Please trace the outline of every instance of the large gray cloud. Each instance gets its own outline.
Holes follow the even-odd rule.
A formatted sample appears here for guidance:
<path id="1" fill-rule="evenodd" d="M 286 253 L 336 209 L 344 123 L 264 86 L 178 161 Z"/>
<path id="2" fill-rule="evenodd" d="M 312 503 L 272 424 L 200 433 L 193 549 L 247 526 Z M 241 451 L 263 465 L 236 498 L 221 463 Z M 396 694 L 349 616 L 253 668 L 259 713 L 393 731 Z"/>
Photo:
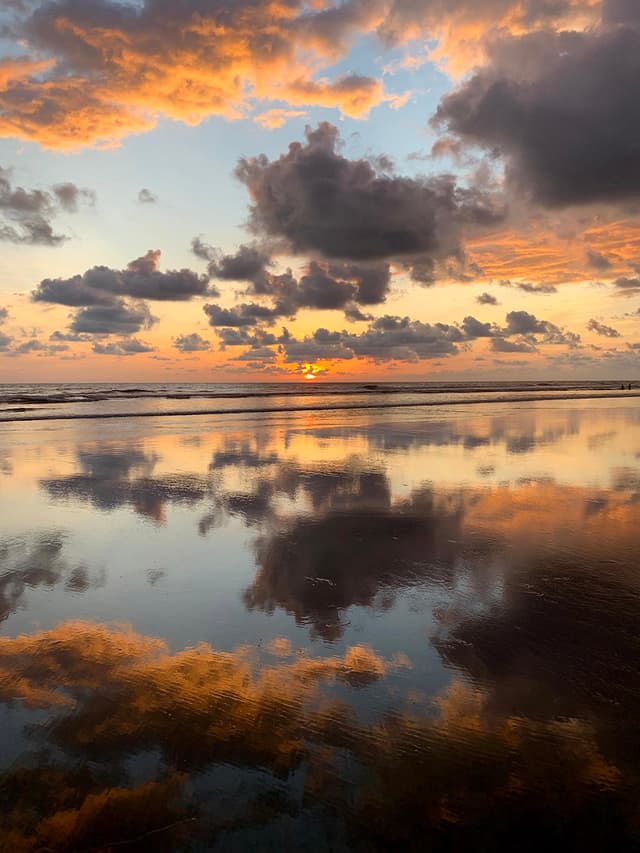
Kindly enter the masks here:
<path id="1" fill-rule="evenodd" d="M 466 226 L 496 223 L 501 215 L 488 195 L 478 190 L 461 188 L 451 174 L 415 180 L 379 172 L 370 160 L 350 160 L 339 153 L 340 142 L 338 129 L 324 121 L 314 130 L 306 128 L 306 144 L 295 142 L 290 144 L 288 153 L 271 162 L 264 156 L 240 159 L 236 172 L 251 194 L 251 226 L 255 232 L 274 238 L 284 238 L 295 252 L 318 252 L 327 258 L 359 261 L 389 258 L 443 258 L 459 254 L 461 235 Z"/>
<path id="2" fill-rule="evenodd" d="M 163 301 L 184 301 L 207 294 L 216 295 L 216 291 L 209 287 L 208 276 L 199 275 L 187 269 L 162 272 L 158 269 L 161 254 L 160 250 L 149 250 L 145 255 L 130 262 L 125 270 L 116 270 L 103 266 L 96 266 L 79 275 L 64 279 L 44 279 L 32 294 L 33 300 L 54 303 L 73 307 L 115 304 L 119 298 L 127 296 L 136 298 Z"/>
<path id="3" fill-rule="evenodd" d="M 634 296 L 640 293 L 640 276 L 636 277 L 620 277 L 614 281 L 615 295 L 624 296 Z"/>
<path id="4" fill-rule="evenodd" d="M 540 336 L 536 343 L 561 345 L 565 344 L 573 348 L 580 344 L 580 335 L 561 328 L 549 321 L 541 320 L 534 315 L 523 310 L 509 312 L 506 316 L 507 325 L 501 333 L 501 336 L 517 335 L 530 337 L 530 344 L 534 335 Z"/>
<path id="5" fill-rule="evenodd" d="M 209 318 L 209 324 L 214 327 L 235 327 L 256 326 L 259 322 L 273 323 L 278 314 L 275 310 L 256 303 L 243 303 L 231 308 L 224 308 L 215 304 L 205 304 L 202 309 Z"/>
<path id="6" fill-rule="evenodd" d="M 270 306 L 252 302 L 225 309 L 212 303 L 204 306 L 210 325 L 217 327 L 233 327 L 252 326 L 261 322 L 271 324 L 279 317 L 293 318 L 300 309 L 325 310 L 343 310 L 350 319 L 365 319 L 356 306 L 384 303 L 389 292 L 391 273 L 389 264 L 385 262 L 369 262 L 365 263 L 310 261 L 300 278 L 296 279 L 290 270 L 278 275 L 270 271 L 271 258 L 265 251 L 255 246 L 241 245 L 235 254 L 224 254 L 196 238 L 192 241 L 192 249 L 196 255 L 209 261 L 208 267 L 210 275 L 225 281 L 243 281 L 248 284 L 247 295 L 269 299 Z"/>
<path id="7" fill-rule="evenodd" d="M 112 304 L 104 305 L 93 305 L 83 308 L 75 316 L 70 325 L 70 333 L 96 335 L 128 335 L 136 333 L 143 328 L 148 329 L 156 322 L 145 303 L 128 303 L 123 300 L 119 300 Z"/>
<path id="8" fill-rule="evenodd" d="M 270 296 L 277 302 L 281 316 L 292 316 L 301 308 L 343 308 L 352 301 L 364 305 L 378 304 L 385 301 L 390 286 L 390 268 L 386 262 L 353 263 L 333 261 L 329 263 L 312 260 L 300 280 L 296 281 L 290 270 L 283 274 L 275 274 L 270 271 L 272 260 L 266 248 L 255 245 L 242 244 L 234 254 L 226 254 L 205 243 L 199 238 L 193 238 L 192 249 L 195 255 L 209 261 L 208 270 L 211 277 L 226 281 L 248 282 L 252 294 Z"/>
<path id="9" fill-rule="evenodd" d="M 524 190 L 545 205 L 560 206 L 601 201 L 613 203 L 640 195 L 640 101 L 637 97 L 637 83 L 640 78 L 640 16 L 634 3 L 610 2 L 604 4 L 605 23 L 582 32 L 546 32 L 496 38 L 490 46 L 488 62 L 441 102 L 434 121 L 465 141 L 505 155 L 507 179 L 513 187 Z"/>
<path id="10" fill-rule="evenodd" d="M 79 187 L 72 183 L 57 184 L 49 191 L 39 189 L 27 190 L 21 187 L 13 187 L 10 170 L 0 167 L 0 240 L 20 244 L 52 246 L 60 245 L 67 239 L 65 235 L 55 233 L 51 221 L 60 210 L 75 212 L 81 199 L 91 204 L 95 203 L 95 192 Z"/>

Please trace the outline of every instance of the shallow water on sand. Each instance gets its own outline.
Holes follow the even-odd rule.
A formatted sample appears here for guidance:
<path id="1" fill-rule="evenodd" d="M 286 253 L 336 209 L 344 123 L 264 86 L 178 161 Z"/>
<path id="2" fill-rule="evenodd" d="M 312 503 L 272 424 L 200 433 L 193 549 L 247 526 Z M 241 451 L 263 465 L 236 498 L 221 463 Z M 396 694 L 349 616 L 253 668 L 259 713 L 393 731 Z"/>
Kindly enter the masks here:
<path id="1" fill-rule="evenodd" d="M 239 850 L 536 850 L 557 840 L 567 850 L 636 849 L 640 835 L 640 402 L 611 399 L 368 411 L 276 413 L 0 425 L 0 850 Z"/>

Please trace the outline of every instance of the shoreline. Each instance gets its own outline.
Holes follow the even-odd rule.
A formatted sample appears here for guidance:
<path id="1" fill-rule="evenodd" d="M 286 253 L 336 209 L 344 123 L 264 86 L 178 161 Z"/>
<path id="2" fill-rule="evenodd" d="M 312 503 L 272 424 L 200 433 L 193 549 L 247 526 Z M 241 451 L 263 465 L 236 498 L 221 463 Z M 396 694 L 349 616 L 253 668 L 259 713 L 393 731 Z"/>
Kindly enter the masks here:
<path id="1" fill-rule="evenodd" d="M 249 408 L 199 409 L 168 411 L 116 412 L 96 413 L 38 414 L 17 417 L 5 417 L 0 414 L 0 424 L 47 421 L 125 419 L 123 418 L 155 418 L 250 414 L 275 414 L 279 413 L 378 410 L 398 408 L 425 408 L 496 403 L 502 404 L 506 403 L 579 400 L 640 398 L 640 389 L 596 393 L 583 392 L 554 396 L 548 394 L 508 395 L 485 397 L 479 399 L 430 400 L 407 402 L 387 402 L 352 404 L 339 404 L 318 406 L 290 406 Z"/>

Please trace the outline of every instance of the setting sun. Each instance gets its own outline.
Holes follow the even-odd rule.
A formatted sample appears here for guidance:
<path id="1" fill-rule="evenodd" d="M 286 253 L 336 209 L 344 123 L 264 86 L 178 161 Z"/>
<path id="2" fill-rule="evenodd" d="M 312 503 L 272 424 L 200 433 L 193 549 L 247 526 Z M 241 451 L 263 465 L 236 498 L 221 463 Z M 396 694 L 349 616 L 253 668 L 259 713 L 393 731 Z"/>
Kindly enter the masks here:
<path id="1" fill-rule="evenodd" d="M 302 368 L 302 376 L 307 380 L 312 380 L 316 379 L 321 371 L 321 368 L 313 364 L 306 363 Z"/>

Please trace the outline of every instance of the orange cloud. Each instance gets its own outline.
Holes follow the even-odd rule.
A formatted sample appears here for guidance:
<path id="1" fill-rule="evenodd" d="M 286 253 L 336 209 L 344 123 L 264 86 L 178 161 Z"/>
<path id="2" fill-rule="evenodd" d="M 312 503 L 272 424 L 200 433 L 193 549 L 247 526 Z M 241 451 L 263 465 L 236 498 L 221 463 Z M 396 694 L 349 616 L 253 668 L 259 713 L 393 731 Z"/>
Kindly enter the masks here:
<path id="1" fill-rule="evenodd" d="M 532 220 L 520 228 L 517 223 L 509 228 L 482 235 L 471 235 L 465 244 L 469 262 L 476 263 L 482 272 L 473 280 L 523 280 L 556 284 L 584 280 L 604 280 L 628 273 L 629 265 L 640 262 L 640 229 L 635 218 L 617 219 L 604 214 L 592 216 L 591 221 L 572 222 L 568 216 L 566 224 Z M 593 265 L 594 252 L 603 258 L 603 266 Z"/>
<path id="2" fill-rule="evenodd" d="M 581 24 L 592 21 L 596 0 L 573 0 L 553 17 L 541 16 L 520 0 L 497 0 L 487 5 L 461 1 L 453 8 L 393 0 L 330 2 L 307 3 L 259 0 L 194 11 L 180 3 L 171 5 L 148 2 L 125 13 L 115 2 L 96 6 L 68 3 L 50 4 L 19 24 L 18 34 L 30 57 L 4 61 L 0 67 L 0 136 L 22 138 L 51 148 L 71 149 L 86 145 L 114 145 L 124 136 L 149 130 L 163 116 L 194 125 L 213 114 L 235 119 L 251 114 L 256 101 L 283 100 L 293 106 L 328 106 L 355 118 L 365 117 L 374 105 L 388 101 L 393 106 L 401 105 L 403 98 L 386 95 L 381 81 L 353 74 L 334 80 L 315 77 L 348 53 L 356 38 L 375 31 L 384 42 L 403 43 L 420 36 L 440 41 L 435 58 L 445 60 L 448 68 L 459 74 L 477 60 L 483 35 L 491 27 L 507 27 L 516 33 L 549 25 Z"/>
<path id="3" fill-rule="evenodd" d="M 121 15 L 117 6 L 106 6 L 94 20 L 90 9 L 81 12 L 67 5 L 52 6 L 24 24 L 30 50 L 45 60 L 18 60 L 0 76 L 0 135 L 30 139 L 48 147 L 66 149 L 95 144 L 112 145 L 127 134 L 151 129 L 162 115 L 193 125 L 214 114 L 237 120 L 251 111 L 253 102 L 277 99 L 296 105 L 319 105 L 335 107 L 353 117 L 361 117 L 385 98 L 381 82 L 354 74 L 334 81 L 311 79 L 327 58 L 327 52 L 314 49 L 294 27 L 300 10 L 292 3 L 260 2 L 206 13 L 175 10 L 171 15 L 148 4 L 135 15 Z M 36 73 L 47 70 L 44 80 Z"/>
<path id="4" fill-rule="evenodd" d="M 284 125 L 289 118 L 301 117 L 307 114 L 302 110 L 292 110 L 280 108 L 273 108 L 255 116 L 254 121 L 261 126 L 267 129 L 276 129 Z"/>

